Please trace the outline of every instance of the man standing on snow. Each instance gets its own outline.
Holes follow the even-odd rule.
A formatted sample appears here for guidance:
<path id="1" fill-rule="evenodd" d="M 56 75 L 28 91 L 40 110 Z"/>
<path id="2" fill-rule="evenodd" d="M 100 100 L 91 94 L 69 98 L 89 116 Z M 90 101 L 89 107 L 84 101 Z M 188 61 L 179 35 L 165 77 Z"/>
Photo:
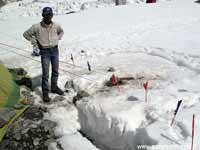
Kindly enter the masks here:
<path id="1" fill-rule="evenodd" d="M 60 25 L 52 21 L 53 14 L 53 10 L 49 7 L 45 7 L 42 12 L 42 16 L 43 18 L 41 22 L 37 24 L 31 25 L 33 26 L 26 31 L 25 31 L 23 35 L 28 41 L 30 41 L 33 46 L 33 54 L 38 56 L 41 55 L 42 73 L 42 84 L 43 100 L 44 102 L 48 102 L 52 99 L 49 98 L 49 88 L 48 84 L 49 74 L 49 70 L 50 62 L 52 66 L 51 85 L 51 91 L 52 93 L 56 93 L 63 96 L 64 92 L 57 86 L 58 77 L 59 73 L 58 74 L 59 64 L 59 60 L 58 43 L 61 39 L 64 33 L 64 32 Z"/>

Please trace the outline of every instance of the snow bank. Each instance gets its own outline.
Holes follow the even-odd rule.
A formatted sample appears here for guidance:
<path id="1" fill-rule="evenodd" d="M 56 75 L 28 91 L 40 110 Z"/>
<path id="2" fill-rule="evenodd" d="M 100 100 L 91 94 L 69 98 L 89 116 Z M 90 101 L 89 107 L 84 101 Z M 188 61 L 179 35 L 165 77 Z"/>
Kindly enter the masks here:
<path id="1" fill-rule="evenodd" d="M 122 150 L 135 149 L 137 144 L 142 144 L 147 143 L 145 144 L 152 145 L 158 143 L 150 137 L 148 135 L 145 129 L 141 127 L 142 123 L 146 120 L 145 116 L 143 112 L 143 106 L 139 105 L 140 106 L 135 106 L 131 108 L 127 108 L 124 103 L 120 104 L 113 104 L 115 100 L 109 99 L 104 99 L 101 95 L 101 99 L 97 99 L 102 103 L 97 106 L 97 104 L 92 104 L 82 103 L 78 105 L 79 111 L 79 115 L 81 126 L 81 130 L 91 138 L 95 141 L 96 145 L 102 149 L 109 149 L 113 150 L 118 149 Z M 112 108 L 106 108 L 108 104 L 103 104 L 102 105 L 103 101 L 112 101 Z M 120 106 L 124 108 L 124 111 L 119 108 Z M 115 96 L 115 99 L 119 98 Z M 106 112 L 109 110 L 111 112 Z M 131 104 L 126 104 L 129 105 Z"/>
<path id="2" fill-rule="evenodd" d="M 172 64 L 162 60 L 162 59 L 151 57 L 150 56 L 146 57 L 145 54 L 136 54 L 138 55 L 128 53 L 130 54 L 124 54 L 123 57 L 119 54 L 115 54 L 107 57 L 109 60 L 111 67 L 114 63 L 116 69 L 117 67 L 116 73 L 121 76 L 128 75 L 132 77 L 135 77 L 137 81 L 130 82 L 118 91 L 119 89 L 116 87 L 110 89 L 105 87 L 99 91 L 103 91 L 89 98 L 86 98 L 78 103 L 78 110 L 79 120 L 81 124 L 81 130 L 97 143 L 98 146 L 103 149 L 109 149 L 113 150 L 118 149 L 122 150 L 135 149 L 137 148 L 137 145 L 142 144 L 152 145 L 157 144 L 157 141 L 149 136 L 146 130 L 145 126 L 148 125 L 149 120 L 148 116 L 150 112 L 147 111 L 147 104 L 144 103 L 144 97 L 141 97 L 143 92 L 141 85 L 146 80 L 150 80 L 153 86 L 156 81 L 166 79 L 169 73 L 168 69 L 164 70 L 165 67 L 168 68 L 172 67 Z M 125 64 L 126 60 L 130 60 L 131 57 L 135 60 Z M 150 63 L 153 66 L 151 70 L 147 69 Z M 157 69 L 163 66 L 163 70 Z M 142 71 L 147 70 L 145 75 Z M 127 66 L 134 66 L 132 69 Z M 157 65 L 160 61 L 161 66 Z M 156 63 L 155 67 L 153 64 Z M 137 66 L 134 64 L 138 64 Z"/>
<path id="3" fill-rule="evenodd" d="M 127 53 L 129 54 L 117 54 L 107 55 L 107 58 L 99 61 L 99 65 L 103 66 L 103 62 L 110 60 L 108 64 L 117 68 L 115 72 L 117 75 L 122 77 L 127 75 L 135 78 L 135 81 L 130 81 L 125 85 L 118 87 L 114 87 L 110 89 L 107 87 L 102 87 L 102 89 L 97 91 L 94 95 L 88 98 L 84 98 L 82 101 L 78 102 L 78 115 L 81 126 L 81 130 L 93 140 L 95 141 L 96 145 L 102 149 L 119 150 L 130 150 L 128 149 L 137 150 L 139 145 L 143 145 L 152 146 L 152 150 L 157 147 L 167 145 L 178 149 L 189 148 L 191 141 L 190 126 L 183 121 L 177 121 L 174 127 L 170 127 L 171 120 L 178 101 L 180 98 L 183 102 L 180 113 L 186 109 L 193 107 L 199 100 L 200 95 L 196 93 L 198 82 L 195 82 L 196 79 L 190 79 L 195 73 L 188 68 L 181 68 L 175 65 L 173 61 L 172 56 L 168 56 L 168 59 L 165 59 L 165 52 L 158 51 L 154 51 L 154 55 L 152 55 L 153 49 L 148 56 L 143 52 L 135 54 Z M 144 102 L 144 92 L 142 84 L 148 80 L 150 85 L 148 100 L 148 104 Z M 188 83 L 193 83 L 189 87 Z M 198 113 L 198 111 L 194 111 L 194 113 Z M 134 60 L 130 61 L 132 57 Z"/>
<path id="4" fill-rule="evenodd" d="M 46 113 L 44 117 L 47 119 L 49 119 L 57 123 L 57 126 L 55 130 L 55 134 L 57 137 L 61 137 L 58 140 L 58 141 L 61 145 L 62 148 L 68 150 L 68 149 L 73 150 L 80 150 L 80 147 L 85 150 L 98 150 L 89 140 L 81 135 L 78 131 L 80 128 L 78 121 L 77 109 L 75 109 L 72 105 L 68 104 L 65 104 L 65 107 L 54 106 L 50 109 L 48 113 Z M 53 143 L 48 147 L 51 149 L 56 150 L 55 146 Z"/>

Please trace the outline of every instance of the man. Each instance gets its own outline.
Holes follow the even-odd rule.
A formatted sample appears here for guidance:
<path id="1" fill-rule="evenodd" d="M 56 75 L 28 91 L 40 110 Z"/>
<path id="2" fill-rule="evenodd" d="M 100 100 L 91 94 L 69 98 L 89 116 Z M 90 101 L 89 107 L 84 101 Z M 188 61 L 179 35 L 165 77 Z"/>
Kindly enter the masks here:
<path id="1" fill-rule="evenodd" d="M 33 46 L 33 55 L 41 55 L 42 73 L 42 84 L 43 100 L 44 102 L 48 102 L 52 99 L 49 98 L 49 88 L 48 84 L 49 74 L 49 68 L 50 62 L 52 66 L 51 83 L 51 91 L 52 93 L 56 93 L 60 95 L 63 95 L 64 93 L 57 85 L 58 78 L 59 60 L 58 43 L 61 39 L 64 33 L 64 32 L 60 25 L 52 21 L 53 14 L 53 10 L 49 7 L 45 7 L 42 12 L 42 16 L 43 18 L 41 22 L 37 24 L 31 25 L 33 26 L 26 31 L 25 31 L 23 35 L 28 41 L 30 41 Z"/>

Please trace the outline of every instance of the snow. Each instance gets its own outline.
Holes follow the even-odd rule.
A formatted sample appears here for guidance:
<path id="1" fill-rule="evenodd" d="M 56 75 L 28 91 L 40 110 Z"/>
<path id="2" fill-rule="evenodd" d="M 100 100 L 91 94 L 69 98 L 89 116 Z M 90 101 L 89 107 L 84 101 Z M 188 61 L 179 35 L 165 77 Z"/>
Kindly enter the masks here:
<path id="1" fill-rule="evenodd" d="M 36 105 L 45 105 L 49 109 L 44 118 L 57 122 L 56 135 L 60 137 L 58 140 L 65 150 L 76 150 L 80 149 L 87 150 L 94 150 L 98 149 L 107 150 L 136 150 L 140 144 L 148 145 L 161 146 L 159 150 L 163 149 L 164 145 L 177 147 L 181 150 L 185 148 L 189 149 L 191 145 L 191 137 L 192 115 L 195 114 L 195 131 L 194 150 L 200 149 L 198 141 L 200 137 L 200 119 L 199 112 L 200 92 L 199 88 L 200 78 L 199 72 L 200 62 L 199 44 L 200 34 L 199 4 L 189 0 L 160 1 L 154 4 L 145 4 L 143 0 L 138 1 L 132 1 L 133 4 L 114 7 L 112 3 L 105 4 L 106 2 L 99 3 L 95 2 L 95 6 L 102 7 L 97 9 L 89 5 L 94 5 L 93 1 L 77 1 L 73 4 L 78 7 L 78 13 L 66 14 L 65 13 L 74 9 L 62 9 L 63 5 L 67 1 L 61 1 L 57 2 L 51 1 L 40 1 L 33 3 L 29 1 L 18 2 L 7 5 L 1 9 L 0 18 L 0 37 L 1 61 L 10 66 L 25 67 L 33 78 L 41 74 L 41 70 L 40 63 L 14 54 L 13 51 L 29 57 L 32 49 L 31 44 L 23 39 L 22 33 L 34 23 L 38 22 L 41 18 L 40 14 L 41 8 L 47 4 L 58 6 L 54 20 L 60 23 L 64 29 L 65 33 L 64 37 L 59 46 L 60 50 L 60 71 L 59 86 L 64 88 L 66 80 L 73 80 L 78 90 L 86 90 L 91 96 L 84 98 L 78 102 L 76 107 L 71 104 L 72 99 L 76 92 L 72 90 L 65 95 L 65 100 L 53 102 L 47 106 L 41 102 L 39 95 L 35 92 L 37 98 Z M 107 71 L 109 67 L 115 67 L 115 76 L 122 77 L 132 77 L 136 80 L 127 81 L 126 84 L 113 87 L 109 87 L 105 86 L 105 82 L 110 78 L 113 73 Z M 184 100 L 177 115 L 174 125 L 170 126 L 174 111 L 179 100 Z M 148 102 L 145 103 L 143 83 L 149 81 Z M 91 8 L 80 12 L 81 4 L 88 3 L 88 8 Z M 95 142 L 93 144 L 80 134 L 80 130 Z M 23 50 L 19 50 L 9 47 L 3 46 L 2 43 L 18 47 Z M 87 60 L 91 63 L 92 72 L 87 71 Z M 73 54 L 75 65 L 80 67 L 74 67 L 70 59 L 70 54 Z M 56 150 L 55 143 L 52 143 L 49 149 Z M 18 7 L 21 2 L 25 3 L 27 7 Z M 40 61 L 40 58 L 34 58 L 35 60 Z M 54 98 L 54 94 L 49 95 Z M 152 146 L 152 150 L 157 148 Z M 40 87 L 36 90 L 41 91 Z"/>

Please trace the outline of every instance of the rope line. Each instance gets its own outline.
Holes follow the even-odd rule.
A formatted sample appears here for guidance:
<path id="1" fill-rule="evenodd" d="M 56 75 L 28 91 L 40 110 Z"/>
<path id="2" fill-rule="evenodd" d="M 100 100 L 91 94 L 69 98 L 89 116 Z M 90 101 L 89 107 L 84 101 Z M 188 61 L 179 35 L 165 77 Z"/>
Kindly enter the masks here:
<path id="1" fill-rule="evenodd" d="M 23 48 L 20 48 L 10 45 L 3 43 L 0 42 L 0 45 L 6 46 L 12 48 L 25 52 L 29 52 L 30 54 L 30 51 L 22 49 Z M 67 65 L 70 66 L 83 69 L 88 69 L 84 67 L 83 66 L 75 65 L 74 65 L 63 61 L 59 61 L 59 62 Z M 94 72 L 104 75 L 107 75 L 104 73 L 99 71 L 91 70 Z"/>
<path id="2" fill-rule="evenodd" d="M 0 35 L 1 33 L 3 37 L 5 35 L 11 39 L 13 39 L 17 41 L 18 40 L 20 40 L 18 38 L 9 34 L 2 32 L 0 32 Z"/>
<path id="3" fill-rule="evenodd" d="M 70 66 L 74 67 L 88 70 L 88 69 L 82 66 L 77 65 L 73 65 L 73 64 L 62 61 L 60 61 L 60 62 L 69 66 Z M 91 70 L 94 72 L 104 75 L 107 75 L 105 73 L 95 70 Z"/>
<path id="4" fill-rule="evenodd" d="M 84 77 L 80 75 L 78 75 L 69 71 L 64 69 L 60 69 L 61 71 L 71 74 L 80 78 L 81 78 L 85 79 L 89 81 L 96 82 L 95 80 L 89 79 Z M 37 62 L 42 63 L 40 61 L 35 59 L 31 57 L 26 56 L 22 54 L 20 54 L 11 50 L 9 50 L 10 52 L 23 57 L 34 61 Z M 8 50 L 4 48 L 3 48 L 4 50 Z M 1 49 L 2 47 L 0 45 L 0 47 Z"/>

